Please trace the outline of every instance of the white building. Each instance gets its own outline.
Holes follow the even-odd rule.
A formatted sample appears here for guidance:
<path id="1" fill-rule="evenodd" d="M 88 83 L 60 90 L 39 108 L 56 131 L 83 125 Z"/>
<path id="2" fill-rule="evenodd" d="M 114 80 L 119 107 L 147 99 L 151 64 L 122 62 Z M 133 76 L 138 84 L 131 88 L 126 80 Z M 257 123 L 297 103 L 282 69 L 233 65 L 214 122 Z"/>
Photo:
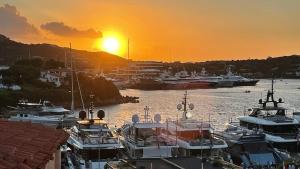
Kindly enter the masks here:
<path id="1" fill-rule="evenodd" d="M 127 68 L 119 69 L 119 68 L 112 71 L 110 75 L 115 78 L 124 78 L 143 77 L 155 77 L 159 76 L 162 72 L 163 68 L 163 63 L 159 62 L 149 61 L 130 61 Z"/>
<path id="2" fill-rule="evenodd" d="M 66 78 L 67 78 L 71 71 L 70 69 L 50 69 L 52 70 L 42 71 L 40 74 L 40 80 L 44 82 L 54 83 L 56 87 L 60 87 L 64 82 Z"/>

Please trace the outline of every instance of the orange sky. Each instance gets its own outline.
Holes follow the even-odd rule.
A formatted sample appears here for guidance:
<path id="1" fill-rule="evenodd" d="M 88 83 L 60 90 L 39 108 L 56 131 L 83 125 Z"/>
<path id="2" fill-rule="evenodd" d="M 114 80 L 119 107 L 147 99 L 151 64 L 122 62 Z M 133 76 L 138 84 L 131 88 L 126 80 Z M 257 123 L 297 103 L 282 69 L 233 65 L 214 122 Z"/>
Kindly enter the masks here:
<path id="1" fill-rule="evenodd" d="M 300 12 L 300 0 L 175 0 L 69 0 L 25 0 L 0 0 L 0 6 L 7 4 L 15 6 L 18 12 L 17 16 L 25 17 L 28 24 L 33 25 L 38 33 L 19 34 L 9 31 L 0 28 L 0 33 L 5 33 L 13 39 L 28 42 L 46 42 L 66 46 L 71 41 L 74 48 L 90 50 L 95 51 L 96 32 L 102 32 L 104 38 L 108 33 L 115 32 L 122 41 L 123 50 L 120 55 L 126 56 L 126 49 L 127 38 L 130 39 L 131 59 L 138 60 L 189 61 L 200 61 L 220 59 L 230 60 L 234 59 L 265 58 L 269 56 L 275 56 L 295 54 L 300 53 L 300 24 L 299 20 Z M 56 34 L 40 26 L 50 22 L 58 22 L 77 30 L 69 34 Z M 85 37 L 86 32 L 81 32 L 92 28 L 90 37 Z M 1 10 L 0 12 L 0 24 L 1 22 Z M 5 14 L 4 18 L 9 18 Z"/>

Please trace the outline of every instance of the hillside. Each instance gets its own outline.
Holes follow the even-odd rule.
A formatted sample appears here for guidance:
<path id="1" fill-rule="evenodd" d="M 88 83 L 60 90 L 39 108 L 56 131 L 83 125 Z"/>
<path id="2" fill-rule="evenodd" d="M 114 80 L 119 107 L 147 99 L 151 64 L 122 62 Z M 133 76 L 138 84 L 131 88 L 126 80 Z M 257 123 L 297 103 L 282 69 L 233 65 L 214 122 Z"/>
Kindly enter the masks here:
<path id="1" fill-rule="evenodd" d="M 65 55 L 69 53 L 69 49 L 64 47 L 60 47 L 56 45 L 48 44 L 26 44 L 18 42 L 11 40 L 7 37 L 0 34 L 0 63 L 9 65 L 13 64 L 16 60 L 21 59 L 31 59 L 28 57 L 39 57 L 45 59 L 52 59 L 57 60 L 63 62 L 65 61 Z M 81 50 L 72 49 L 72 54 L 77 67 L 90 67 L 97 68 L 101 67 L 101 69 L 108 70 L 118 66 L 123 66 L 127 64 L 127 61 L 121 57 L 104 52 L 92 52 Z"/>
<path id="2" fill-rule="evenodd" d="M 194 71 L 201 72 L 201 68 L 205 68 L 208 73 L 213 74 L 221 75 L 226 73 L 226 68 L 231 65 L 233 72 L 244 75 L 245 76 L 259 78 L 268 78 L 272 77 L 281 78 L 297 78 L 295 72 L 300 69 L 300 55 L 292 55 L 290 56 L 273 57 L 269 57 L 266 59 L 255 59 L 243 60 L 221 61 L 212 61 L 193 63 L 182 63 L 178 62 L 170 63 L 165 63 L 165 67 L 172 67 L 173 72 L 176 72 L 184 69 L 188 71 Z"/>

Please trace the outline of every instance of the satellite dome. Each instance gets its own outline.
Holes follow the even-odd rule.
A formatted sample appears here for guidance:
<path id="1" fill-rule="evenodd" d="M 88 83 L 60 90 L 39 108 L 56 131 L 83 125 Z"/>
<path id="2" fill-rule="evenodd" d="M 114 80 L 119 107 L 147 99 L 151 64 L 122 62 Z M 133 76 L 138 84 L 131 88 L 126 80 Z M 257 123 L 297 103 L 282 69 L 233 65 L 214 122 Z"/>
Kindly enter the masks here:
<path id="1" fill-rule="evenodd" d="M 105 112 L 103 110 L 99 110 L 97 113 L 97 117 L 102 120 L 105 116 Z"/>
<path id="2" fill-rule="evenodd" d="M 155 114 L 154 119 L 155 122 L 159 123 L 161 120 L 161 115 L 159 114 Z"/>
<path id="3" fill-rule="evenodd" d="M 133 123 L 137 123 L 141 120 L 139 120 L 139 116 L 136 114 L 135 113 L 132 117 L 132 121 Z"/>

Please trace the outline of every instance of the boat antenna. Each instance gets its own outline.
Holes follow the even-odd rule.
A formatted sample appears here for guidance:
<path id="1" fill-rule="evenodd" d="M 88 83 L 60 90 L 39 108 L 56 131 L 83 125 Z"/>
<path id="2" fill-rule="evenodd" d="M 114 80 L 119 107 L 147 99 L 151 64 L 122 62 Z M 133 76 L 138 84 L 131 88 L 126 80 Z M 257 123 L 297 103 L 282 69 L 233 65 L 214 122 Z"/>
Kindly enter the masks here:
<path id="1" fill-rule="evenodd" d="M 272 84 L 271 91 L 274 95 L 274 78 L 272 78 Z"/>
<path id="2" fill-rule="evenodd" d="M 94 109 L 94 101 L 93 103 L 94 97 L 95 95 L 91 93 L 90 96 L 90 101 L 91 99 L 89 111 L 90 117 L 90 122 L 94 122 L 93 115 L 94 111 L 93 113 Z"/>
<path id="3" fill-rule="evenodd" d="M 183 112 L 182 119 L 185 120 L 189 118 L 190 114 L 188 111 L 188 108 L 191 110 L 195 109 L 194 108 L 194 105 L 192 104 L 187 104 L 187 91 L 185 91 L 184 97 L 182 103 L 177 105 L 177 109 L 180 111 L 182 108 L 183 105 L 183 110 L 182 110 Z M 188 105 L 189 107 L 187 107 Z"/>
<path id="4" fill-rule="evenodd" d="M 71 43 L 69 44 L 70 46 L 70 53 L 71 67 L 71 95 L 72 99 L 71 106 L 71 111 L 74 112 L 74 86 L 73 71 L 73 65 L 72 50 Z"/>
<path id="5" fill-rule="evenodd" d="M 147 105 L 144 109 L 144 114 L 145 112 L 144 116 L 145 122 L 148 122 L 149 116 L 149 108 Z"/>

